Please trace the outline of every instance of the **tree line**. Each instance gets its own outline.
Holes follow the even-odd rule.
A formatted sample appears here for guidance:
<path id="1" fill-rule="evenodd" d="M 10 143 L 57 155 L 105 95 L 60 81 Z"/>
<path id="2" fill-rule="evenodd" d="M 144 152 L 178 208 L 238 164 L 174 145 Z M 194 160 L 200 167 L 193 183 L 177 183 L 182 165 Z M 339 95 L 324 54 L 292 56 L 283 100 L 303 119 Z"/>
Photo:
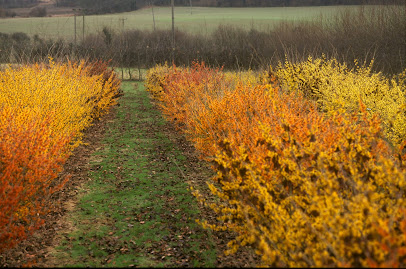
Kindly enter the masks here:
<path id="1" fill-rule="evenodd" d="M 405 0 L 175 0 L 175 5 L 178 6 L 190 6 L 188 5 L 207 7 L 255 7 L 306 6 L 342 5 L 378 4 L 398 4 L 405 3 Z M 121 12 L 130 11 L 150 5 L 167 6 L 171 4 L 171 0 L 52 0 L 56 7 L 60 7 L 65 6 L 82 8 L 84 10 L 89 14 L 95 14 Z M 36 5 L 41 1 L 37 0 L 0 0 L 0 8 L 8 8 L 31 7 Z"/>
<path id="2" fill-rule="evenodd" d="M 39 0 L 0 0 L 0 8 L 14 8 L 31 7 L 37 5 L 39 2 Z"/>
<path id="3" fill-rule="evenodd" d="M 283 6 L 287 7 L 294 6 L 314 6 L 337 5 L 350 5 L 373 4 L 388 4 L 401 3 L 405 0 L 342 0 L 191 0 L 175 0 L 175 5 L 183 5 L 188 6 L 191 2 L 193 6 L 221 7 L 279 7 Z M 153 1 L 155 5 L 168 5 L 168 0 L 157 0 Z"/>

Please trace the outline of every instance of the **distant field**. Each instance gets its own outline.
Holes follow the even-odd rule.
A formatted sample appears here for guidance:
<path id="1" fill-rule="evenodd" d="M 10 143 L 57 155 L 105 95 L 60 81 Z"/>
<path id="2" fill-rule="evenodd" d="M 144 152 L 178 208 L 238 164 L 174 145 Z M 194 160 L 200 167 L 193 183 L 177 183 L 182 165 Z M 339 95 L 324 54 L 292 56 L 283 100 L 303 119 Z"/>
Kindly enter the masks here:
<path id="1" fill-rule="evenodd" d="M 190 7 L 175 7 L 175 24 L 178 29 L 204 34 L 209 33 L 220 24 L 231 24 L 244 27 L 249 29 L 253 27 L 259 30 L 267 30 L 275 24 L 281 21 L 287 21 L 314 20 L 319 19 L 321 15 L 326 18 L 343 10 L 358 8 L 357 6 L 328 6 L 324 7 L 283 7 L 261 8 L 216 8 L 192 7 L 192 15 Z M 32 35 L 37 34 L 42 37 L 47 38 L 63 38 L 70 39 L 74 37 L 74 16 L 68 17 L 23 18 L 14 18 L 0 19 L 0 32 L 6 33 L 23 32 Z M 118 31 L 122 30 L 139 29 L 153 29 L 152 11 L 150 7 L 136 11 L 117 14 L 85 16 L 85 35 L 100 31 L 106 26 Z M 171 11 L 170 7 L 154 7 L 156 29 L 167 29 L 171 28 Z M 77 34 L 79 41 L 83 34 L 82 16 L 78 16 L 76 20 Z"/>

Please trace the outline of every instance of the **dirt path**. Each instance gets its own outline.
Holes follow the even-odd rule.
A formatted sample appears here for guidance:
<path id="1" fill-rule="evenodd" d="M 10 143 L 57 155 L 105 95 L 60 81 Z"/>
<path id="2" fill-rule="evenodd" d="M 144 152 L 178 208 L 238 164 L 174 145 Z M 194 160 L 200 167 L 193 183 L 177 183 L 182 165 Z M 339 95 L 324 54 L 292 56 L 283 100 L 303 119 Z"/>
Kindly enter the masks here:
<path id="1" fill-rule="evenodd" d="M 204 190 L 212 172 L 205 163 L 198 160 L 193 149 L 162 117 L 151 102 L 141 83 L 124 82 L 123 86 L 124 94 L 118 107 L 89 130 L 86 136 L 88 145 L 78 149 L 67 164 L 66 172 L 73 175 L 71 182 L 56 199 L 63 201 L 62 206 L 47 218 L 47 224 L 31 238 L 22 243 L 19 247 L 0 257 L 0 265 L 11 266 L 20 266 L 28 262 L 36 262 L 34 266 L 47 267 L 102 267 L 106 266 L 121 267 L 253 267 L 256 261 L 248 248 L 232 256 L 224 257 L 223 252 L 230 237 L 229 233 L 215 233 L 204 230 L 196 224 L 195 219 L 215 219 L 211 212 L 199 207 L 195 199 L 188 190 L 189 185 Z"/>

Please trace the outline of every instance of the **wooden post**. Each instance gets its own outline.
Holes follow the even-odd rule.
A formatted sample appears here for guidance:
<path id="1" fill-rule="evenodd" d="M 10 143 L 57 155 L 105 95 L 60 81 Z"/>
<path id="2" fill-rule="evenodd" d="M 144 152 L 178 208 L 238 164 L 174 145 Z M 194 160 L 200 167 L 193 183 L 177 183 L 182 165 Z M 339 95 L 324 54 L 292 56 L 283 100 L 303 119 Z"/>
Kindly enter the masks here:
<path id="1" fill-rule="evenodd" d="M 154 3 L 153 1 L 151 2 L 150 0 L 150 4 L 152 9 L 153 25 L 154 32 L 156 29 L 155 23 L 154 10 L 154 5 L 153 7 Z"/>
<path id="2" fill-rule="evenodd" d="M 124 32 L 124 20 L 125 22 L 126 18 L 119 18 L 119 21 L 121 21 L 121 31 Z"/>
<path id="3" fill-rule="evenodd" d="M 175 35 L 174 18 L 174 0 L 171 0 L 172 14 L 172 64 L 175 64 Z"/>
<path id="4" fill-rule="evenodd" d="M 76 11 L 74 11 L 74 43 L 76 47 L 77 42 L 75 41 L 77 41 L 76 38 L 77 37 L 76 32 Z"/>
<path id="5" fill-rule="evenodd" d="M 85 15 L 83 9 L 82 11 L 82 42 L 84 42 L 85 32 Z"/>

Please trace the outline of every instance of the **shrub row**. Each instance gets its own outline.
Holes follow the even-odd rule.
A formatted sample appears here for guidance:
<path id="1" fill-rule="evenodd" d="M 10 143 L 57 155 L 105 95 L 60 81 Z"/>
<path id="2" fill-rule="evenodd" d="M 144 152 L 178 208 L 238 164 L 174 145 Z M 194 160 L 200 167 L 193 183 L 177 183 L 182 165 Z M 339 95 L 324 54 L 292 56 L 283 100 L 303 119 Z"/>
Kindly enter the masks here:
<path id="1" fill-rule="evenodd" d="M 379 113 L 371 113 L 361 99 L 351 110 L 332 109 L 327 113 L 321 111 L 317 102 L 307 97 L 305 83 L 287 88 L 284 83 L 288 80 L 288 75 L 278 80 L 273 74 L 289 74 L 290 69 L 281 66 L 271 73 L 228 73 L 196 63 L 190 68 L 159 66 L 149 70 L 146 85 L 156 99 L 164 115 L 177 126 L 195 146 L 203 159 L 211 162 L 217 174 L 209 185 L 211 192 L 220 199 L 208 199 L 198 192 L 194 192 L 198 199 L 218 214 L 217 222 L 200 221 L 206 228 L 235 231 L 236 236 L 229 244 L 229 252 L 235 252 L 239 246 L 251 245 L 262 258 L 263 265 L 270 266 L 308 267 L 345 266 L 405 266 L 406 201 L 404 191 L 406 176 L 401 152 L 393 149 L 386 139 Z M 356 81 L 363 80 L 362 72 L 348 71 Z M 305 70 L 315 64 L 311 61 L 303 64 Z M 333 69 L 340 74 L 340 68 Z"/>
<path id="2" fill-rule="evenodd" d="M 43 223 L 43 217 L 53 206 L 51 196 L 54 192 L 59 190 L 69 178 L 58 178 L 58 174 L 62 171 L 64 164 L 74 148 L 82 142 L 82 131 L 91 124 L 92 120 L 107 112 L 110 107 L 115 104 L 117 98 L 120 94 L 119 89 L 120 83 L 115 74 L 108 70 L 104 62 L 55 63 L 51 60 L 49 64 L 26 65 L 14 69 L 8 68 L 0 73 L 0 253 L 6 249 L 12 247 L 28 236 Z"/>

